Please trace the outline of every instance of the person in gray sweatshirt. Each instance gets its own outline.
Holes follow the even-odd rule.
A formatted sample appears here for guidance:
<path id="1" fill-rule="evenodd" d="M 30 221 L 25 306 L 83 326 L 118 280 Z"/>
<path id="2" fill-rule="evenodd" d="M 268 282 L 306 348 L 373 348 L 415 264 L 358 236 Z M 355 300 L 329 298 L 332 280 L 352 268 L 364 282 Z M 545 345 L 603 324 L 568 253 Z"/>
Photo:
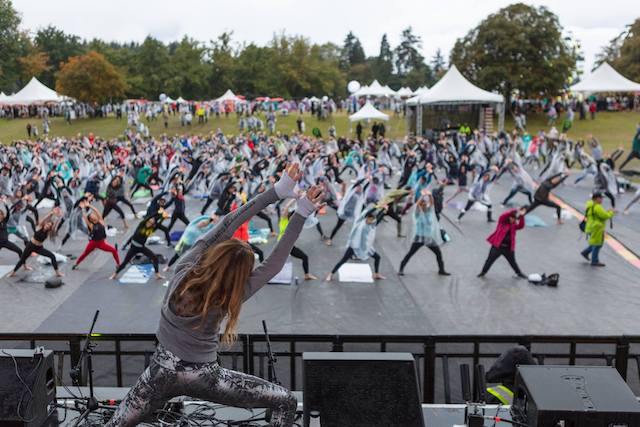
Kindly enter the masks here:
<path id="1" fill-rule="evenodd" d="M 161 308 L 161 316 L 157 332 L 158 346 L 150 364 L 122 402 L 107 426 L 135 426 L 142 422 L 173 397 L 185 395 L 230 406 L 249 408 L 271 408 L 271 425 L 276 427 L 291 426 L 294 422 L 297 402 L 293 394 L 284 388 L 260 378 L 220 367 L 217 361 L 217 353 L 220 346 L 219 334 L 224 320 L 223 343 L 233 343 L 241 305 L 281 270 L 301 231 L 306 218 L 318 208 L 323 196 L 320 187 L 312 186 L 303 197 L 297 197 L 297 207 L 284 234 L 267 259 L 254 269 L 255 255 L 246 242 L 231 238 L 233 233 L 244 223 L 271 204 L 283 199 L 297 196 L 294 191 L 301 174 L 298 164 L 289 165 L 274 187 L 249 200 L 246 204 L 222 218 L 214 228 L 202 236 L 177 263 Z"/>

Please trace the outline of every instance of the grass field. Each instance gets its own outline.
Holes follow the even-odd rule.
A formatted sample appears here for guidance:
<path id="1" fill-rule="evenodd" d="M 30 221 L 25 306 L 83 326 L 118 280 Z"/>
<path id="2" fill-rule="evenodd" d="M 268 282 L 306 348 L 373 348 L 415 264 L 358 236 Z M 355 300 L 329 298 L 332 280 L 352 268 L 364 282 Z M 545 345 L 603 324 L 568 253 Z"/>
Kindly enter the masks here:
<path id="1" fill-rule="evenodd" d="M 568 136 L 573 139 L 583 138 L 590 134 L 598 138 L 608 150 L 621 146 L 628 148 L 636 129 L 636 124 L 640 122 L 640 112 L 620 112 L 614 113 L 604 112 L 598 114 L 595 120 L 576 120 Z M 91 132 L 95 135 L 105 138 L 111 138 L 122 135 L 127 123 L 125 119 L 119 120 L 113 118 L 76 120 L 70 126 L 58 117 L 51 121 L 51 136 L 61 136 L 70 137 Z M 149 123 L 151 134 L 157 136 L 165 133 L 169 135 L 190 134 L 207 134 L 220 128 L 226 135 L 238 133 L 237 120 L 234 114 L 228 117 L 210 118 L 208 124 L 194 124 L 190 127 L 181 127 L 178 116 L 172 116 L 166 131 L 161 120 Z M 37 125 L 41 132 L 42 124 L 40 120 L 18 119 L 14 120 L 0 119 L 0 142 L 6 144 L 18 139 L 26 139 L 26 125 L 30 122 Z M 338 135 L 348 135 L 352 131 L 346 114 L 336 114 L 331 118 L 322 122 L 308 115 L 304 116 L 307 134 L 311 134 L 311 130 L 317 126 L 325 136 L 331 124 L 335 124 Z M 393 116 L 387 124 L 387 135 L 392 138 L 402 138 L 405 134 L 405 119 Z M 296 120 L 298 116 L 294 114 L 287 117 L 278 117 L 277 130 L 283 133 L 291 133 L 296 127 Z M 529 115 L 527 125 L 529 132 L 537 132 L 541 130 L 548 130 L 545 117 L 541 115 Z M 513 129 L 513 122 L 507 119 L 506 126 L 507 130 Z"/>

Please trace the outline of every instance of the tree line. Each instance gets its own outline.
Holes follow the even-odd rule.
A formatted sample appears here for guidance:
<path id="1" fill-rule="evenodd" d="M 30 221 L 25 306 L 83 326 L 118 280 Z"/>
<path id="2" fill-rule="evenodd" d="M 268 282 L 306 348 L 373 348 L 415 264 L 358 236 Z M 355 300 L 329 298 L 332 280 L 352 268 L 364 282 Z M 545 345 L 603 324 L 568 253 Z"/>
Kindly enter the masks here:
<path id="1" fill-rule="evenodd" d="M 579 78 L 579 62 L 583 59 L 579 43 L 564 32 L 557 16 L 545 7 L 534 7 L 520 3 L 512 4 L 488 16 L 455 43 L 447 61 L 439 49 L 429 60 L 422 55 L 423 40 L 410 26 L 401 32 L 399 45 L 392 47 L 386 34 L 382 35 L 377 55 L 367 56 L 359 39 L 353 32 L 349 32 L 341 45 L 330 43 L 317 44 L 300 35 L 277 34 L 265 45 L 234 42 L 232 33 L 226 32 L 205 43 L 186 36 L 182 40 L 165 43 L 149 35 L 143 42 L 109 42 L 98 39 L 84 40 L 51 25 L 29 32 L 20 28 L 21 17 L 9 0 L 0 0 L 0 88 L 8 94 L 20 88 L 33 76 L 61 92 L 87 102 L 103 102 L 111 99 L 132 98 L 156 99 L 160 93 L 192 99 L 212 99 L 229 89 L 247 96 L 281 96 L 287 98 L 327 95 L 337 97 L 346 96 L 346 83 L 352 79 L 366 84 L 375 79 L 396 89 L 403 86 L 418 87 L 435 83 L 451 64 L 455 64 L 466 77 L 484 89 L 500 92 L 508 97 L 515 93 L 528 97 L 556 95 Z M 640 18 L 604 49 L 599 59 L 609 61 L 629 78 L 640 80 Z"/>

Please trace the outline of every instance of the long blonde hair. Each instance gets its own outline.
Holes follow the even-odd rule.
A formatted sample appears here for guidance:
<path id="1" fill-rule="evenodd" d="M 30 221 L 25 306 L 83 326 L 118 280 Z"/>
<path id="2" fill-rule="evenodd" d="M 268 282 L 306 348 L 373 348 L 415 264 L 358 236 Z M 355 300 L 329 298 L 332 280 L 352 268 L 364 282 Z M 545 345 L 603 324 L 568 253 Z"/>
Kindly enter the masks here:
<path id="1" fill-rule="evenodd" d="M 244 300 L 245 288 L 246 283 L 253 269 L 255 259 L 252 249 L 246 242 L 236 239 L 230 239 L 217 244 L 209 248 L 194 267 L 188 274 L 176 292 L 177 299 L 189 295 L 198 295 L 196 306 L 191 308 L 191 312 L 200 316 L 202 320 L 199 329 L 203 326 L 209 312 L 213 309 L 217 309 L 226 314 L 227 320 L 222 342 L 226 344 L 232 344 L 236 338 L 236 329 L 241 306 Z"/>

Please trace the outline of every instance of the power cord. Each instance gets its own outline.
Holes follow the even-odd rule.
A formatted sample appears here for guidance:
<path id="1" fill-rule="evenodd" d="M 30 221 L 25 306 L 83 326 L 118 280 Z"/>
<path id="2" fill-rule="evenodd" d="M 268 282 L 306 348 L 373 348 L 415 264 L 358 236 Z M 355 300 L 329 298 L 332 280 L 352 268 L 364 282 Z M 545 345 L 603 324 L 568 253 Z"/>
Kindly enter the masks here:
<path id="1" fill-rule="evenodd" d="M 33 396 L 33 392 L 25 381 L 20 374 L 17 361 L 14 355 L 8 353 L 4 350 L 0 350 L 4 355 L 11 357 L 13 362 L 16 376 L 23 386 L 23 389 L 20 396 L 16 409 L 16 414 L 21 421 L 26 423 L 30 423 L 34 421 L 38 416 L 36 415 L 30 419 L 25 419 L 20 413 L 25 394 L 25 391 L 29 393 L 31 399 Z M 32 371 L 26 375 L 27 380 L 34 372 L 37 372 L 41 365 L 43 360 L 43 356 L 40 356 L 38 362 Z"/>

